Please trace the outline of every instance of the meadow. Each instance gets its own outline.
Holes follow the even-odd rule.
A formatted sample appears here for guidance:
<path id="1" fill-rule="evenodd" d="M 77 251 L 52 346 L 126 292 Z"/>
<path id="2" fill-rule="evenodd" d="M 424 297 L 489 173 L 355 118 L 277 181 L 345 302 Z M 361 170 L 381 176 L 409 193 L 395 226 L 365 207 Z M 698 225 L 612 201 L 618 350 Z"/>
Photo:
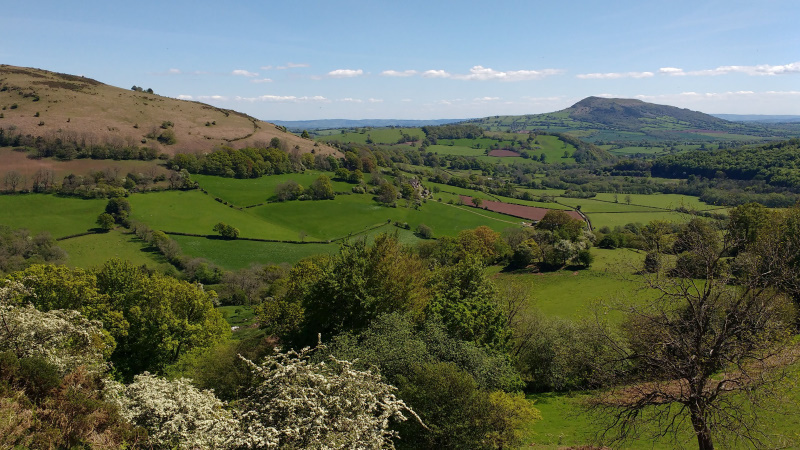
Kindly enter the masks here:
<path id="1" fill-rule="evenodd" d="M 94 228 L 98 215 L 104 212 L 107 199 L 83 199 L 68 197 L 61 197 L 51 194 L 19 194 L 17 195 L 0 195 L 0 224 L 15 228 L 25 228 L 33 232 L 39 232 L 48 231 L 55 239 L 75 234 L 87 232 Z"/>
<path id="2" fill-rule="evenodd" d="M 165 269 L 170 265 L 163 256 L 154 248 L 130 233 L 125 232 L 120 227 L 105 233 L 98 233 L 75 237 L 57 242 L 59 246 L 68 253 L 68 258 L 65 262 L 67 266 L 86 268 L 101 266 L 105 261 L 114 258 L 125 260 L 136 266 L 146 266 L 152 269 Z"/>

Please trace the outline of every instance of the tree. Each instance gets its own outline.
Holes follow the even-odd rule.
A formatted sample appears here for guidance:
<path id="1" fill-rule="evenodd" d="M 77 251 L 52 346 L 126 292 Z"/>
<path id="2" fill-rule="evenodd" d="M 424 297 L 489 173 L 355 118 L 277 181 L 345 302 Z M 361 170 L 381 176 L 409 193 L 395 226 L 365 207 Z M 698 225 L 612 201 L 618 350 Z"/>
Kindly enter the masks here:
<path id="1" fill-rule="evenodd" d="M 382 380 L 379 372 L 371 370 L 363 371 L 355 369 L 350 362 L 331 357 L 328 361 L 312 362 L 310 356 L 314 350 L 307 348 L 300 351 L 278 352 L 258 364 L 243 358 L 259 382 L 249 396 L 240 402 L 240 419 L 242 426 L 242 445 L 248 448 L 278 447 L 283 448 L 363 448 L 374 449 L 391 448 L 398 433 L 389 428 L 390 421 L 406 421 L 406 413 L 419 420 L 414 412 L 394 395 L 395 388 Z"/>
<path id="2" fill-rule="evenodd" d="M 114 217 L 107 213 L 103 213 L 98 216 L 96 221 L 97 225 L 104 231 L 110 231 L 114 226 L 115 222 Z"/>
<path id="3" fill-rule="evenodd" d="M 658 295 L 649 302 L 623 306 L 625 317 L 618 339 L 604 332 L 614 351 L 601 377 L 608 377 L 613 386 L 590 402 L 608 421 L 604 432 L 614 440 L 626 439 L 641 432 L 640 425 L 648 421 L 658 435 L 676 433 L 687 420 L 692 425 L 700 450 L 713 449 L 715 437 L 744 441 L 756 447 L 765 447 L 769 438 L 763 430 L 752 425 L 762 400 L 785 374 L 785 366 L 796 358 L 786 351 L 790 343 L 795 312 L 774 278 L 778 265 L 787 265 L 776 255 L 781 245 L 762 245 L 732 267 L 724 257 L 738 244 L 731 233 L 726 233 L 721 242 L 718 234 L 709 232 L 698 222 L 684 227 L 679 240 L 702 268 L 703 278 L 699 282 L 679 267 L 672 270 L 673 278 L 660 273 L 646 277 L 647 283 Z"/>
<path id="4" fill-rule="evenodd" d="M 473 197 L 472 199 L 472 203 L 476 208 L 480 208 L 483 202 L 483 201 L 481 198 L 477 197 Z"/>
<path id="5" fill-rule="evenodd" d="M 421 223 L 422 224 L 419 224 L 416 230 L 416 234 L 420 237 L 424 239 L 429 239 L 433 238 L 433 231 L 430 227 L 426 225 Z"/>
<path id="6" fill-rule="evenodd" d="M 280 183 L 275 187 L 275 195 L 278 201 L 282 202 L 299 198 L 303 193 L 304 189 L 300 184 L 293 180 L 287 180 L 286 182 Z"/>
<path id="7" fill-rule="evenodd" d="M 391 205 L 396 202 L 398 194 L 397 190 L 394 185 L 386 181 L 385 181 L 378 187 L 377 193 L 376 200 L 381 203 L 385 205 Z"/>
<path id="8" fill-rule="evenodd" d="M 12 192 L 16 191 L 17 187 L 24 183 L 24 176 L 15 170 L 12 170 L 7 172 L 4 176 L 4 185 L 6 189 Z"/>
<path id="9" fill-rule="evenodd" d="M 305 139 L 310 139 L 310 136 L 307 130 L 303 130 L 301 137 Z"/>
<path id="10" fill-rule="evenodd" d="M 226 239 L 234 239 L 238 238 L 239 234 L 238 228 L 228 225 L 223 222 L 219 222 L 213 227 L 213 231 L 217 232 L 220 236 Z"/>
<path id="11" fill-rule="evenodd" d="M 176 448 L 185 449 L 208 448 L 230 448 L 235 446 L 238 435 L 239 422 L 217 397 L 210 391 L 197 389 L 186 379 L 168 380 L 156 377 L 148 373 L 135 376 L 133 383 L 126 386 L 114 381 L 106 382 L 106 395 L 119 409 L 122 416 L 132 424 L 143 427 L 148 433 L 148 444 L 157 448 Z"/>
<path id="12" fill-rule="evenodd" d="M 326 175 L 322 174 L 310 185 L 309 190 L 311 191 L 312 197 L 316 200 L 330 199 L 334 199 L 335 195 L 330 179 Z"/>

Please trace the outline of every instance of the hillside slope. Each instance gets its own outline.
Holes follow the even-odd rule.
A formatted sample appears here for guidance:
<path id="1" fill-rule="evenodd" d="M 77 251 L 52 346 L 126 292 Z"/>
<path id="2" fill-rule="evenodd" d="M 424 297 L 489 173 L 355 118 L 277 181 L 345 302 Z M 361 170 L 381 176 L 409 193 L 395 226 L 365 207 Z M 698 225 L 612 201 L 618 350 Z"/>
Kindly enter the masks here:
<path id="1" fill-rule="evenodd" d="M 499 116 L 470 120 L 464 123 L 473 123 L 491 131 L 522 131 L 541 130 L 570 133 L 593 142 L 607 141 L 622 142 L 691 140 L 708 141 L 731 140 L 765 140 L 782 138 L 791 135 L 787 130 L 769 127 L 762 124 L 731 122 L 700 112 L 664 105 L 649 103 L 635 99 L 588 97 L 563 110 L 551 113 L 516 116 Z"/>
<path id="2" fill-rule="evenodd" d="M 298 147 L 302 152 L 335 153 L 335 149 L 307 140 L 286 132 L 270 123 L 261 121 L 242 113 L 192 101 L 179 100 L 149 93 L 110 86 L 89 78 L 9 65 L 0 65 L 0 128 L 31 136 L 82 142 L 86 145 L 107 144 L 111 145 L 156 147 L 159 152 L 170 154 L 181 152 L 207 152 L 220 145 L 240 148 L 269 142 L 274 136 L 283 140 L 287 149 Z M 157 139 L 167 127 L 174 133 L 175 143 L 168 146 Z"/>

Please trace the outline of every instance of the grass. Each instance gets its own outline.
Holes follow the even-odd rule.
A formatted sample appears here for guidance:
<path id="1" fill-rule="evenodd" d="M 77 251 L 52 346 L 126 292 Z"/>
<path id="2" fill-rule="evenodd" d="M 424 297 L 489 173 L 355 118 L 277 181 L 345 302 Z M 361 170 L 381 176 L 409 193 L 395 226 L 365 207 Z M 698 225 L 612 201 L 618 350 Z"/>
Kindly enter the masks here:
<path id="1" fill-rule="evenodd" d="M 338 244 L 299 244 L 259 242 L 235 240 L 231 241 L 187 236 L 170 236 L 176 240 L 186 255 L 205 258 L 227 270 L 235 270 L 248 267 L 253 264 L 282 263 L 288 263 L 293 264 L 306 257 L 318 254 L 333 253 L 338 250 Z"/>
<path id="2" fill-rule="evenodd" d="M 267 176 L 253 179 L 241 179 L 204 175 L 192 175 L 192 179 L 195 181 L 213 197 L 218 197 L 240 207 L 264 203 L 274 196 L 276 185 L 292 179 L 307 189 L 320 174 L 325 174 L 332 179 L 332 173 L 317 171 L 305 171 L 307 172 Z M 332 180 L 332 186 L 336 192 L 350 192 L 354 185 L 348 183 Z M 364 177 L 368 179 L 369 173 Z"/>
<path id="3" fill-rule="evenodd" d="M 257 326 L 254 308 L 250 306 L 239 305 L 237 306 L 223 306 L 217 308 L 231 327 L 240 327 L 232 332 L 232 338 L 236 340 L 244 340 L 265 334 Z"/>
<path id="4" fill-rule="evenodd" d="M 588 270 L 564 270 L 536 274 L 527 272 L 497 273 L 493 277 L 498 284 L 514 282 L 528 287 L 533 301 L 533 306 L 547 316 L 574 319 L 588 318 L 592 315 L 594 306 L 601 300 L 617 300 L 640 297 L 641 280 L 633 274 L 642 264 L 644 254 L 625 249 L 610 250 L 591 248 L 595 260 Z"/>
<path id="5" fill-rule="evenodd" d="M 131 195 L 129 199 L 132 208 L 131 218 L 144 222 L 154 229 L 208 235 L 213 234 L 213 226 L 221 221 L 240 229 L 240 237 L 286 240 L 298 239 L 298 232 L 291 228 L 276 224 L 263 217 L 259 217 L 251 213 L 251 209 L 243 210 L 234 209 L 215 201 L 212 196 L 206 195 L 199 191 L 167 191 L 155 193 Z"/>
<path id="6" fill-rule="evenodd" d="M 18 195 L 0 195 L 0 224 L 6 225 L 12 228 L 25 228 L 33 232 L 48 231 L 55 238 L 86 232 L 94 228 L 97 217 L 104 211 L 107 200 L 103 199 L 93 199 L 89 200 L 67 197 L 60 197 L 49 194 L 22 194 Z"/>
<path id="7" fill-rule="evenodd" d="M 163 256 L 150 246 L 131 234 L 124 233 L 118 228 L 107 233 L 103 233 L 80 236 L 57 242 L 58 245 L 68 253 L 67 265 L 75 267 L 88 268 L 100 266 L 110 259 L 117 258 L 125 260 L 136 266 L 144 265 L 150 268 L 163 267 L 168 265 Z"/>

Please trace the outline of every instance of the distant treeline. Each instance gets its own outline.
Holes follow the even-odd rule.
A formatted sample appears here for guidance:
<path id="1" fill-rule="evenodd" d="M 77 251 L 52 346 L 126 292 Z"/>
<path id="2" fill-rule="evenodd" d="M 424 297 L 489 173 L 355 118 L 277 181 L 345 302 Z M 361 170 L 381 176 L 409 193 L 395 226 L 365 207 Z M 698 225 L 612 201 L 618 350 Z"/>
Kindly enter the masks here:
<path id="1" fill-rule="evenodd" d="M 159 150 L 151 146 L 142 146 L 140 142 L 131 137 L 124 138 L 116 135 L 103 140 L 91 133 L 78 133 L 64 132 L 57 135 L 42 136 L 24 135 L 18 132 L 13 127 L 8 129 L 0 128 L 0 147 L 12 147 L 31 152 L 29 156 L 35 158 L 53 157 L 62 160 L 83 159 L 81 158 L 124 160 L 154 160 L 160 156 Z"/>
<path id="2" fill-rule="evenodd" d="M 656 160 L 651 169 L 652 176 L 675 178 L 687 178 L 691 176 L 700 176 L 708 178 L 730 178 L 740 180 L 762 180 L 771 185 L 793 188 L 800 188 L 800 139 L 796 139 L 757 146 L 751 146 L 732 149 L 705 151 L 694 151 L 662 157 Z"/>

